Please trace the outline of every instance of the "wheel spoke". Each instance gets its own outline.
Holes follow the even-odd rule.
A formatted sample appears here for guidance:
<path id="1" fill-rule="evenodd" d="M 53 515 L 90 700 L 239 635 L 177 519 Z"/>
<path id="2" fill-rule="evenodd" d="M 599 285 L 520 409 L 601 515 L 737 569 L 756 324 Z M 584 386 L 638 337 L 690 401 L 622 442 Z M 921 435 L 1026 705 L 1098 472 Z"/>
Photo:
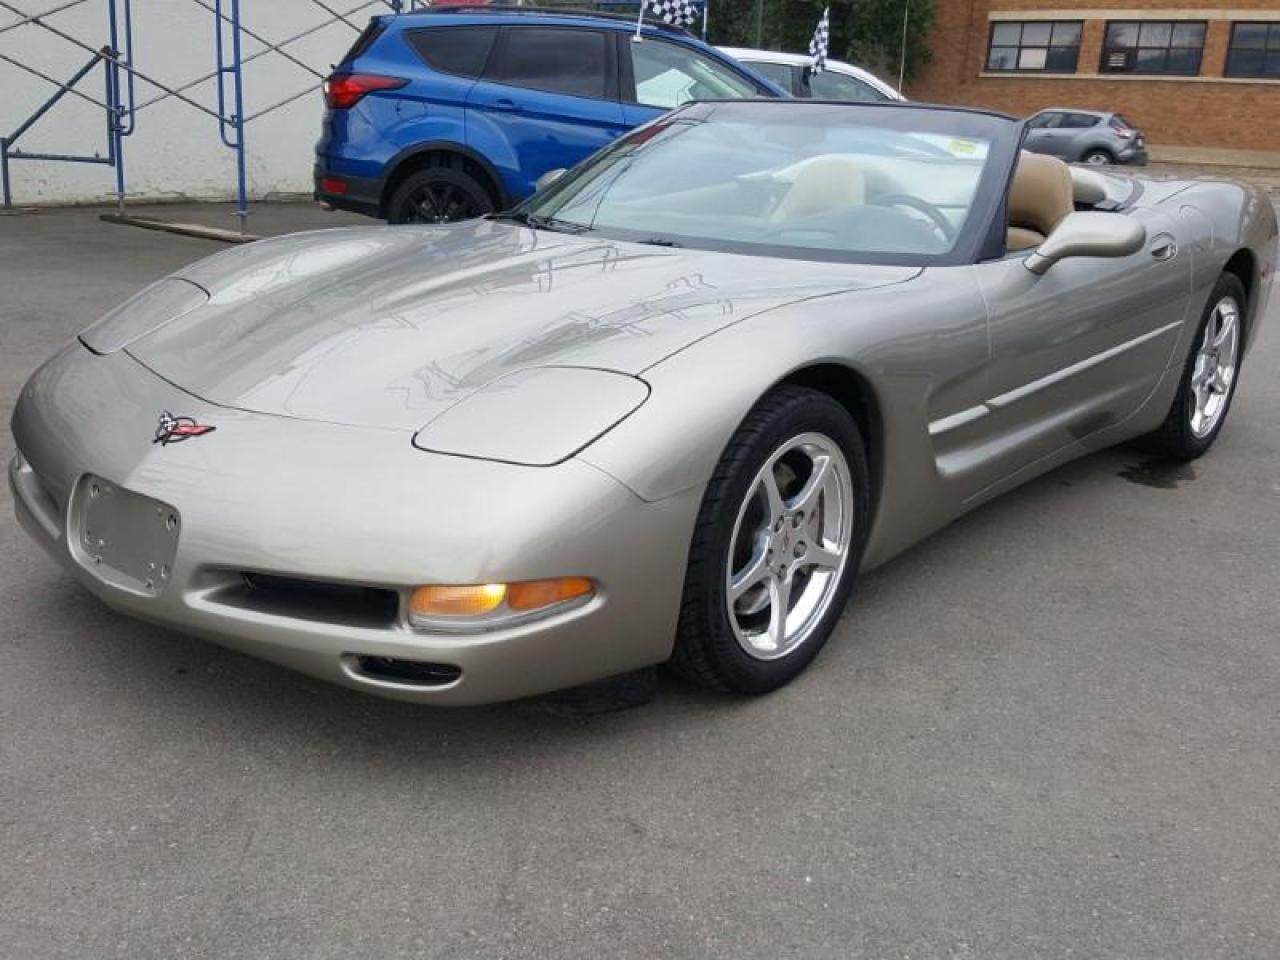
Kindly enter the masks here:
<path id="1" fill-rule="evenodd" d="M 773 576 L 769 582 L 770 617 L 768 635 L 774 649 L 781 649 L 786 641 L 786 622 L 790 604 L 791 582 L 790 578 Z"/>
<path id="2" fill-rule="evenodd" d="M 757 545 L 752 558 L 745 569 L 731 578 L 729 589 L 729 598 L 731 602 L 738 600 L 746 591 L 762 582 L 770 573 L 767 561 L 767 546 L 762 542 Z"/>
<path id="3" fill-rule="evenodd" d="M 761 479 L 760 488 L 764 495 L 768 522 L 771 527 L 785 513 L 785 507 L 773 468 L 765 471 Z"/>
<path id="4" fill-rule="evenodd" d="M 433 205 L 436 211 L 436 222 L 446 222 L 450 217 L 450 189 L 449 185 L 442 185 L 433 188 Z"/>
<path id="5" fill-rule="evenodd" d="M 1196 403 L 1196 407 L 1198 411 L 1203 412 L 1208 398 L 1208 386 L 1205 379 L 1202 379 L 1193 385 L 1193 393 Z"/>
<path id="6" fill-rule="evenodd" d="M 1208 378 L 1208 369 L 1209 365 L 1206 355 L 1202 353 L 1197 356 L 1192 373 L 1191 382 L 1193 389 L 1198 386 L 1203 385 Z"/>
<path id="7" fill-rule="evenodd" d="M 820 544 L 823 538 L 823 520 L 822 511 L 818 510 L 807 511 L 804 518 L 803 529 L 805 539 L 811 546 Z"/>
<path id="8" fill-rule="evenodd" d="M 1212 351 L 1214 342 L 1217 335 L 1218 326 L 1221 315 L 1221 307 L 1217 306 L 1210 314 L 1207 320 L 1200 350 L 1201 355 L 1206 355 Z"/>
<path id="9" fill-rule="evenodd" d="M 423 222 L 430 222 L 436 216 L 433 198 L 429 191 L 424 191 L 414 202 L 414 206 Z"/>
<path id="10" fill-rule="evenodd" d="M 802 511 L 807 515 L 815 513 L 827 483 L 831 476 L 831 458 L 827 456 L 818 456 L 813 461 L 813 469 L 811 475 L 803 488 L 787 505 L 791 510 Z"/>
<path id="11" fill-rule="evenodd" d="M 1225 346 L 1235 330 L 1235 316 L 1230 313 L 1222 313 L 1220 307 L 1218 315 L 1221 321 L 1221 326 L 1217 333 L 1212 340 L 1212 345 L 1215 350 L 1220 350 Z"/>
<path id="12" fill-rule="evenodd" d="M 1193 383 L 1194 408 L 1192 412 L 1192 425 L 1195 430 L 1201 429 L 1203 422 L 1207 415 L 1207 408 L 1209 397 L 1208 386 L 1203 382 Z"/>
<path id="13" fill-rule="evenodd" d="M 838 568 L 843 558 L 843 551 L 829 548 L 819 543 L 813 543 L 808 548 L 799 565 L 833 569 Z"/>
<path id="14" fill-rule="evenodd" d="M 1220 366 L 1215 373 L 1210 384 L 1210 388 L 1216 393 L 1225 395 L 1229 391 L 1230 385 L 1227 370 Z"/>
<path id="15" fill-rule="evenodd" d="M 459 197 L 457 189 L 450 185 L 446 190 L 445 195 L 445 211 L 444 215 L 446 220 L 453 221 L 461 218 L 463 211 L 463 204 Z"/>

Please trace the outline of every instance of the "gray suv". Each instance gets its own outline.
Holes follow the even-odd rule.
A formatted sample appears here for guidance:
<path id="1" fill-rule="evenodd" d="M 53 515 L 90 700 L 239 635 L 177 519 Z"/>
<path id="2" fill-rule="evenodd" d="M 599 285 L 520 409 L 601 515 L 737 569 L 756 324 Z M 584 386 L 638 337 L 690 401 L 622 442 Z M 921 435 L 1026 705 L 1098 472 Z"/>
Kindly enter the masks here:
<path id="1" fill-rule="evenodd" d="M 1035 114 L 1027 121 L 1028 131 L 1023 147 L 1029 151 L 1053 155 L 1069 162 L 1083 162 L 1089 164 L 1146 164 L 1145 134 L 1118 113 L 1056 108 L 1050 108 Z"/>

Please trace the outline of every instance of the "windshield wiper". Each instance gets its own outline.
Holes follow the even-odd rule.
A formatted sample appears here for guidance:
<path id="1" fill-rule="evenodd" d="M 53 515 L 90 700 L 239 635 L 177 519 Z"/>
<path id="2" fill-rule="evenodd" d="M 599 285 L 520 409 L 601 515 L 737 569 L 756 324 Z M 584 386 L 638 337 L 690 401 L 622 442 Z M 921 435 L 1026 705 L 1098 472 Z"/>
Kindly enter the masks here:
<path id="1" fill-rule="evenodd" d="M 570 221 L 562 220 L 552 217 L 546 217 L 524 211 L 490 214 L 488 219 L 501 220 L 507 220 L 538 229 L 573 234 L 581 234 L 592 230 L 590 226 Z"/>
<path id="2" fill-rule="evenodd" d="M 668 239 L 660 237 L 650 237 L 634 241 L 638 243 L 643 244 L 675 248 L 682 248 L 684 245 L 678 242 Z"/>

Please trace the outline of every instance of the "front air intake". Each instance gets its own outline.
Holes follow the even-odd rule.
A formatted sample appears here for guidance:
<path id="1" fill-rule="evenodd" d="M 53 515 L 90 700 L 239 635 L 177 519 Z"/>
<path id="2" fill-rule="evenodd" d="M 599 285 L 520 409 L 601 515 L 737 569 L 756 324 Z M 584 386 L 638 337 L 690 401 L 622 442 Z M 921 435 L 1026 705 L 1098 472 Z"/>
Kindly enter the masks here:
<path id="1" fill-rule="evenodd" d="M 457 666 L 396 658 L 358 655 L 350 658 L 351 668 L 356 674 L 377 681 L 411 687 L 436 687 L 449 685 L 461 676 L 462 671 Z"/>
<path id="2" fill-rule="evenodd" d="M 399 595 L 393 590 L 357 585 L 311 580 L 254 572 L 242 572 L 239 583 L 217 592 L 212 598 L 217 602 L 279 617 L 361 628 L 385 628 L 394 625 L 399 613 Z"/>

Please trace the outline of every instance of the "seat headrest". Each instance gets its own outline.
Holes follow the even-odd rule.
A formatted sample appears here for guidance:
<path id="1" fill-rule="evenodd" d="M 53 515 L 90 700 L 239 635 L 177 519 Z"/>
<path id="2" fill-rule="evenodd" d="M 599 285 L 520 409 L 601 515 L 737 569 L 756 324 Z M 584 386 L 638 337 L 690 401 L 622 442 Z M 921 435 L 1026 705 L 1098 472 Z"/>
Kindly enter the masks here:
<path id="1" fill-rule="evenodd" d="M 818 156 L 802 162 L 798 167 L 792 184 L 771 215 L 772 222 L 785 222 L 825 212 L 861 205 L 865 202 L 865 175 L 859 163 L 850 156 L 832 154 Z"/>
<path id="2" fill-rule="evenodd" d="M 1072 180 L 1070 170 L 1064 162 L 1054 157 L 1024 151 L 1020 155 L 1009 196 L 1008 211 L 1009 226 L 1035 231 L 1047 236 L 1074 209 Z"/>

